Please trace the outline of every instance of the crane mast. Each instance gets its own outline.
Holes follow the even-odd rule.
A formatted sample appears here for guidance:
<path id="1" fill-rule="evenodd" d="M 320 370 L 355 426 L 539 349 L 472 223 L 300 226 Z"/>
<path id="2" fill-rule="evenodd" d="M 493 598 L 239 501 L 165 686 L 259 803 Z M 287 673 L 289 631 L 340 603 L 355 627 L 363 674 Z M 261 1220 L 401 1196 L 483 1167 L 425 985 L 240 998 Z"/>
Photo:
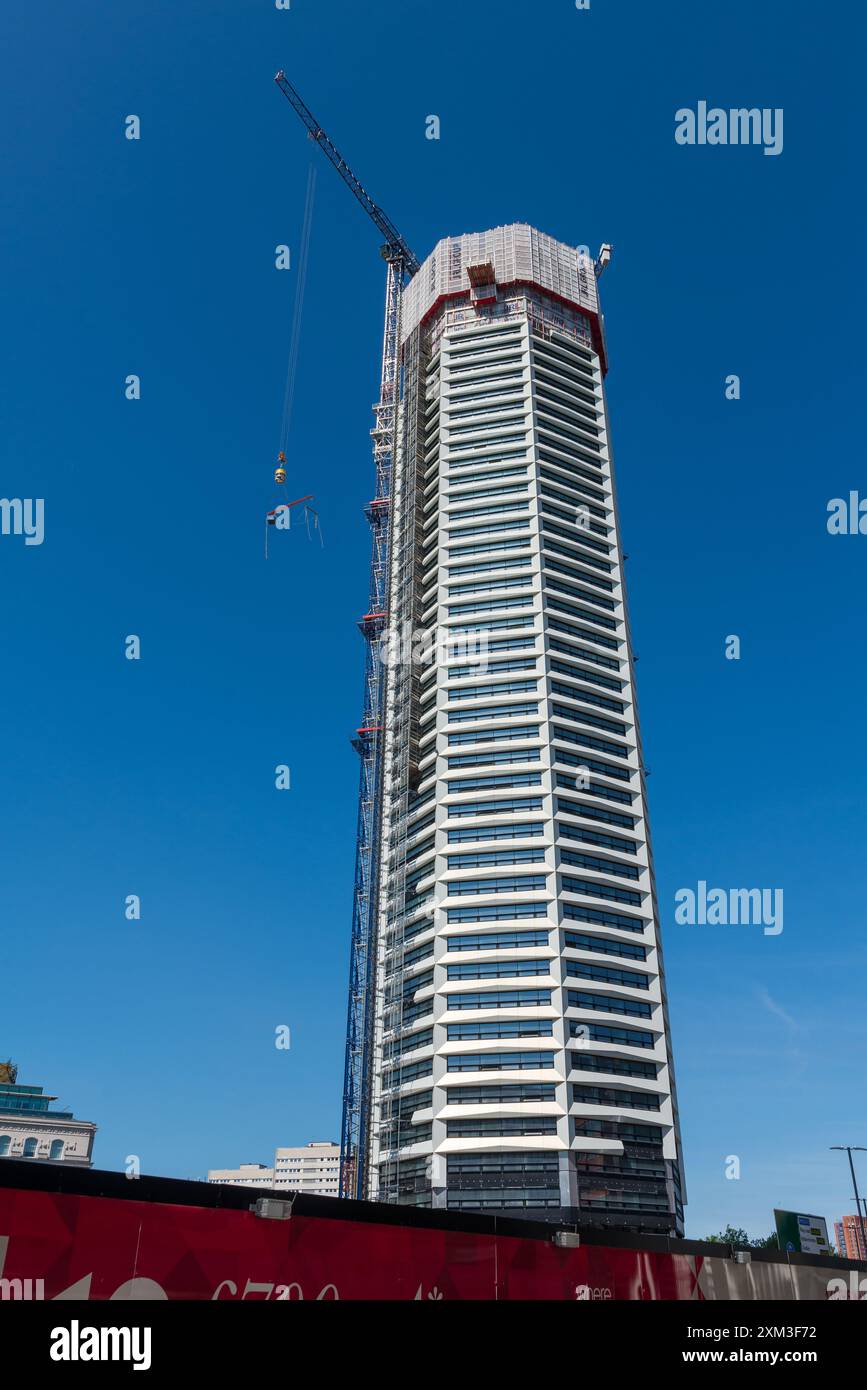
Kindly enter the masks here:
<path id="1" fill-rule="evenodd" d="M 385 735 L 386 667 L 380 656 L 380 644 L 388 626 L 391 557 L 393 541 L 392 484 L 395 462 L 400 392 L 400 337 L 402 292 L 406 280 L 417 272 L 420 263 L 393 223 L 369 195 L 281 70 L 274 79 L 307 129 L 383 236 L 381 253 L 387 264 L 383 342 L 379 400 L 374 407 L 375 425 L 371 431 L 375 469 L 375 493 L 365 512 L 373 535 L 367 612 L 358 624 L 365 641 L 364 701 L 362 719 L 353 742 L 361 763 L 353 905 L 348 1013 L 341 1134 L 340 1196 L 361 1198 L 366 1194 L 371 1137 L 368 1130 L 374 1079 L 373 1061 L 376 1026 L 377 953 L 380 947 L 378 925 L 381 883 L 380 830 L 382 824 Z"/>

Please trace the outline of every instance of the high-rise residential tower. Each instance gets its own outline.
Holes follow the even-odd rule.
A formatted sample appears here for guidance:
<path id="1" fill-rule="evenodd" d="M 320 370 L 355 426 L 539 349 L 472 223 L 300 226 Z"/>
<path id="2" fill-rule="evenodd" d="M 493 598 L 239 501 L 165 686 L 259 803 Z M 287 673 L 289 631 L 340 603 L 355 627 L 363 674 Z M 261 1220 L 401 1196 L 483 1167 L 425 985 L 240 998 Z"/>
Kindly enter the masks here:
<path id="1" fill-rule="evenodd" d="M 843 1216 L 841 1221 L 835 1223 L 835 1238 L 838 1250 L 841 1256 L 863 1260 L 867 1259 L 867 1224 L 861 1216 Z"/>
<path id="2" fill-rule="evenodd" d="M 360 1191 L 381 1200 L 682 1233 L 684 1196 L 678 1121 L 620 538 L 603 382 L 607 364 L 595 262 L 585 253 L 522 224 L 441 240 L 403 292 L 399 336 L 403 386 L 390 504 L 388 654 L 376 850 L 376 913 L 369 974 L 371 989 Z"/>

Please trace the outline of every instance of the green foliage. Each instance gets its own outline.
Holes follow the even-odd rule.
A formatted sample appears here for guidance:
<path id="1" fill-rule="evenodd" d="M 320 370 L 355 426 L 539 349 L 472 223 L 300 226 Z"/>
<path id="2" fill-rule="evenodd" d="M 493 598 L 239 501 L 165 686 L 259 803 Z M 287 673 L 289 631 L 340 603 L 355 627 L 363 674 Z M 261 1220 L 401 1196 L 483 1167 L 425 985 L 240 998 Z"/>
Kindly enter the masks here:
<path id="1" fill-rule="evenodd" d="M 751 1247 L 755 1249 L 779 1249 L 779 1242 L 775 1231 L 769 1235 L 764 1237 L 757 1237 L 750 1240 Z"/>
<path id="2" fill-rule="evenodd" d="M 706 1241 L 713 1243 L 719 1243 L 756 1249 L 778 1249 L 777 1237 L 775 1233 L 762 1237 L 750 1237 L 745 1229 L 728 1225 L 724 1231 L 704 1237 Z"/>

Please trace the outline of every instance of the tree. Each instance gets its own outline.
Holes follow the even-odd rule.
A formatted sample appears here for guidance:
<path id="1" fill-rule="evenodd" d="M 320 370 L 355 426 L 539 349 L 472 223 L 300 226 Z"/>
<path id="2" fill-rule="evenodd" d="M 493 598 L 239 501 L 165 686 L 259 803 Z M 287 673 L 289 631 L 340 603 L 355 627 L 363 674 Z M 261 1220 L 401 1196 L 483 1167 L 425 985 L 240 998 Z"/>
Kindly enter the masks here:
<path id="1" fill-rule="evenodd" d="M 729 1225 L 720 1233 L 707 1235 L 704 1239 L 712 1243 L 720 1243 L 745 1246 L 749 1244 L 749 1237 L 746 1231 L 742 1228 L 735 1228 Z"/>
<path id="2" fill-rule="evenodd" d="M 756 1249 L 778 1249 L 777 1237 L 775 1233 L 762 1237 L 750 1237 L 745 1229 L 728 1225 L 723 1232 L 706 1236 L 705 1240 L 711 1243 L 719 1243 Z"/>

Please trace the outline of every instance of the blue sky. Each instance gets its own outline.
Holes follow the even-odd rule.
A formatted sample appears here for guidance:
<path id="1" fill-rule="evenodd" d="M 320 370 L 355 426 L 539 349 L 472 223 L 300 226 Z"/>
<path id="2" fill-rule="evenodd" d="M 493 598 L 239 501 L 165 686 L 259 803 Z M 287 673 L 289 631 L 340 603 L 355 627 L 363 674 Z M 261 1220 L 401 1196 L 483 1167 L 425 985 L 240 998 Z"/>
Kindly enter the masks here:
<path id="1" fill-rule="evenodd" d="M 44 3 L 4 11 L 2 280 L 4 335 L 2 496 L 45 498 L 45 543 L 0 536 L 3 657 L 0 823 L 3 939 L 0 1051 L 99 1128 L 95 1161 L 111 1169 L 137 1153 L 144 1171 L 182 1176 L 270 1157 L 274 1146 L 338 1136 L 358 764 L 348 740 L 360 714 L 362 643 L 354 627 L 367 593 L 370 404 L 376 397 L 383 275 L 375 230 L 315 149 L 272 80 L 281 66 L 420 256 L 440 237 L 523 219 L 570 243 L 616 247 L 602 286 L 611 361 L 608 389 L 624 532 L 683 1131 L 691 1236 L 732 1224 L 768 1232 L 774 1205 L 836 1217 L 853 1209 L 845 1160 L 829 1144 L 867 1142 L 864 1114 L 864 538 L 827 535 L 827 500 L 867 486 L 859 392 L 864 372 L 861 169 L 863 16 L 846 6 L 736 0 L 722 6 L 557 0 L 296 1 L 283 13 L 267 0 L 150 0 L 142 5 Z M 289 486 L 316 495 L 326 548 L 295 530 L 262 559 L 262 515 L 270 505 L 296 277 L 273 267 L 278 242 L 298 250 L 308 167 L 320 160 L 289 461 Z M 785 109 L 784 152 L 676 145 L 673 113 L 699 102 Z M 674 893 L 703 879 L 713 886 L 783 888 L 785 931 L 675 925 Z M 274 790 L 275 764 L 290 764 L 292 791 Z M 124 898 L 141 895 L 142 921 L 125 921 Z M 741 661 L 723 659 L 729 633 L 742 637 Z M 124 399 L 127 374 L 141 375 L 141 401 Z M 142 660 L 124 660 L 128 633 L 141 636 Z M 129 113 L 141 116 L 141 140 L 123 138 Z M 279 1024 L 292 1028 L 289 1053 L 272 1045 Z M 741 400 L 724 399 L 728 374 L 741 376 Z M 740 1156 L 741 1180 L 724 1179 L 726 1156 Z M 441 117 L 441 140 L 424 139 L 430 113 Z"/>

